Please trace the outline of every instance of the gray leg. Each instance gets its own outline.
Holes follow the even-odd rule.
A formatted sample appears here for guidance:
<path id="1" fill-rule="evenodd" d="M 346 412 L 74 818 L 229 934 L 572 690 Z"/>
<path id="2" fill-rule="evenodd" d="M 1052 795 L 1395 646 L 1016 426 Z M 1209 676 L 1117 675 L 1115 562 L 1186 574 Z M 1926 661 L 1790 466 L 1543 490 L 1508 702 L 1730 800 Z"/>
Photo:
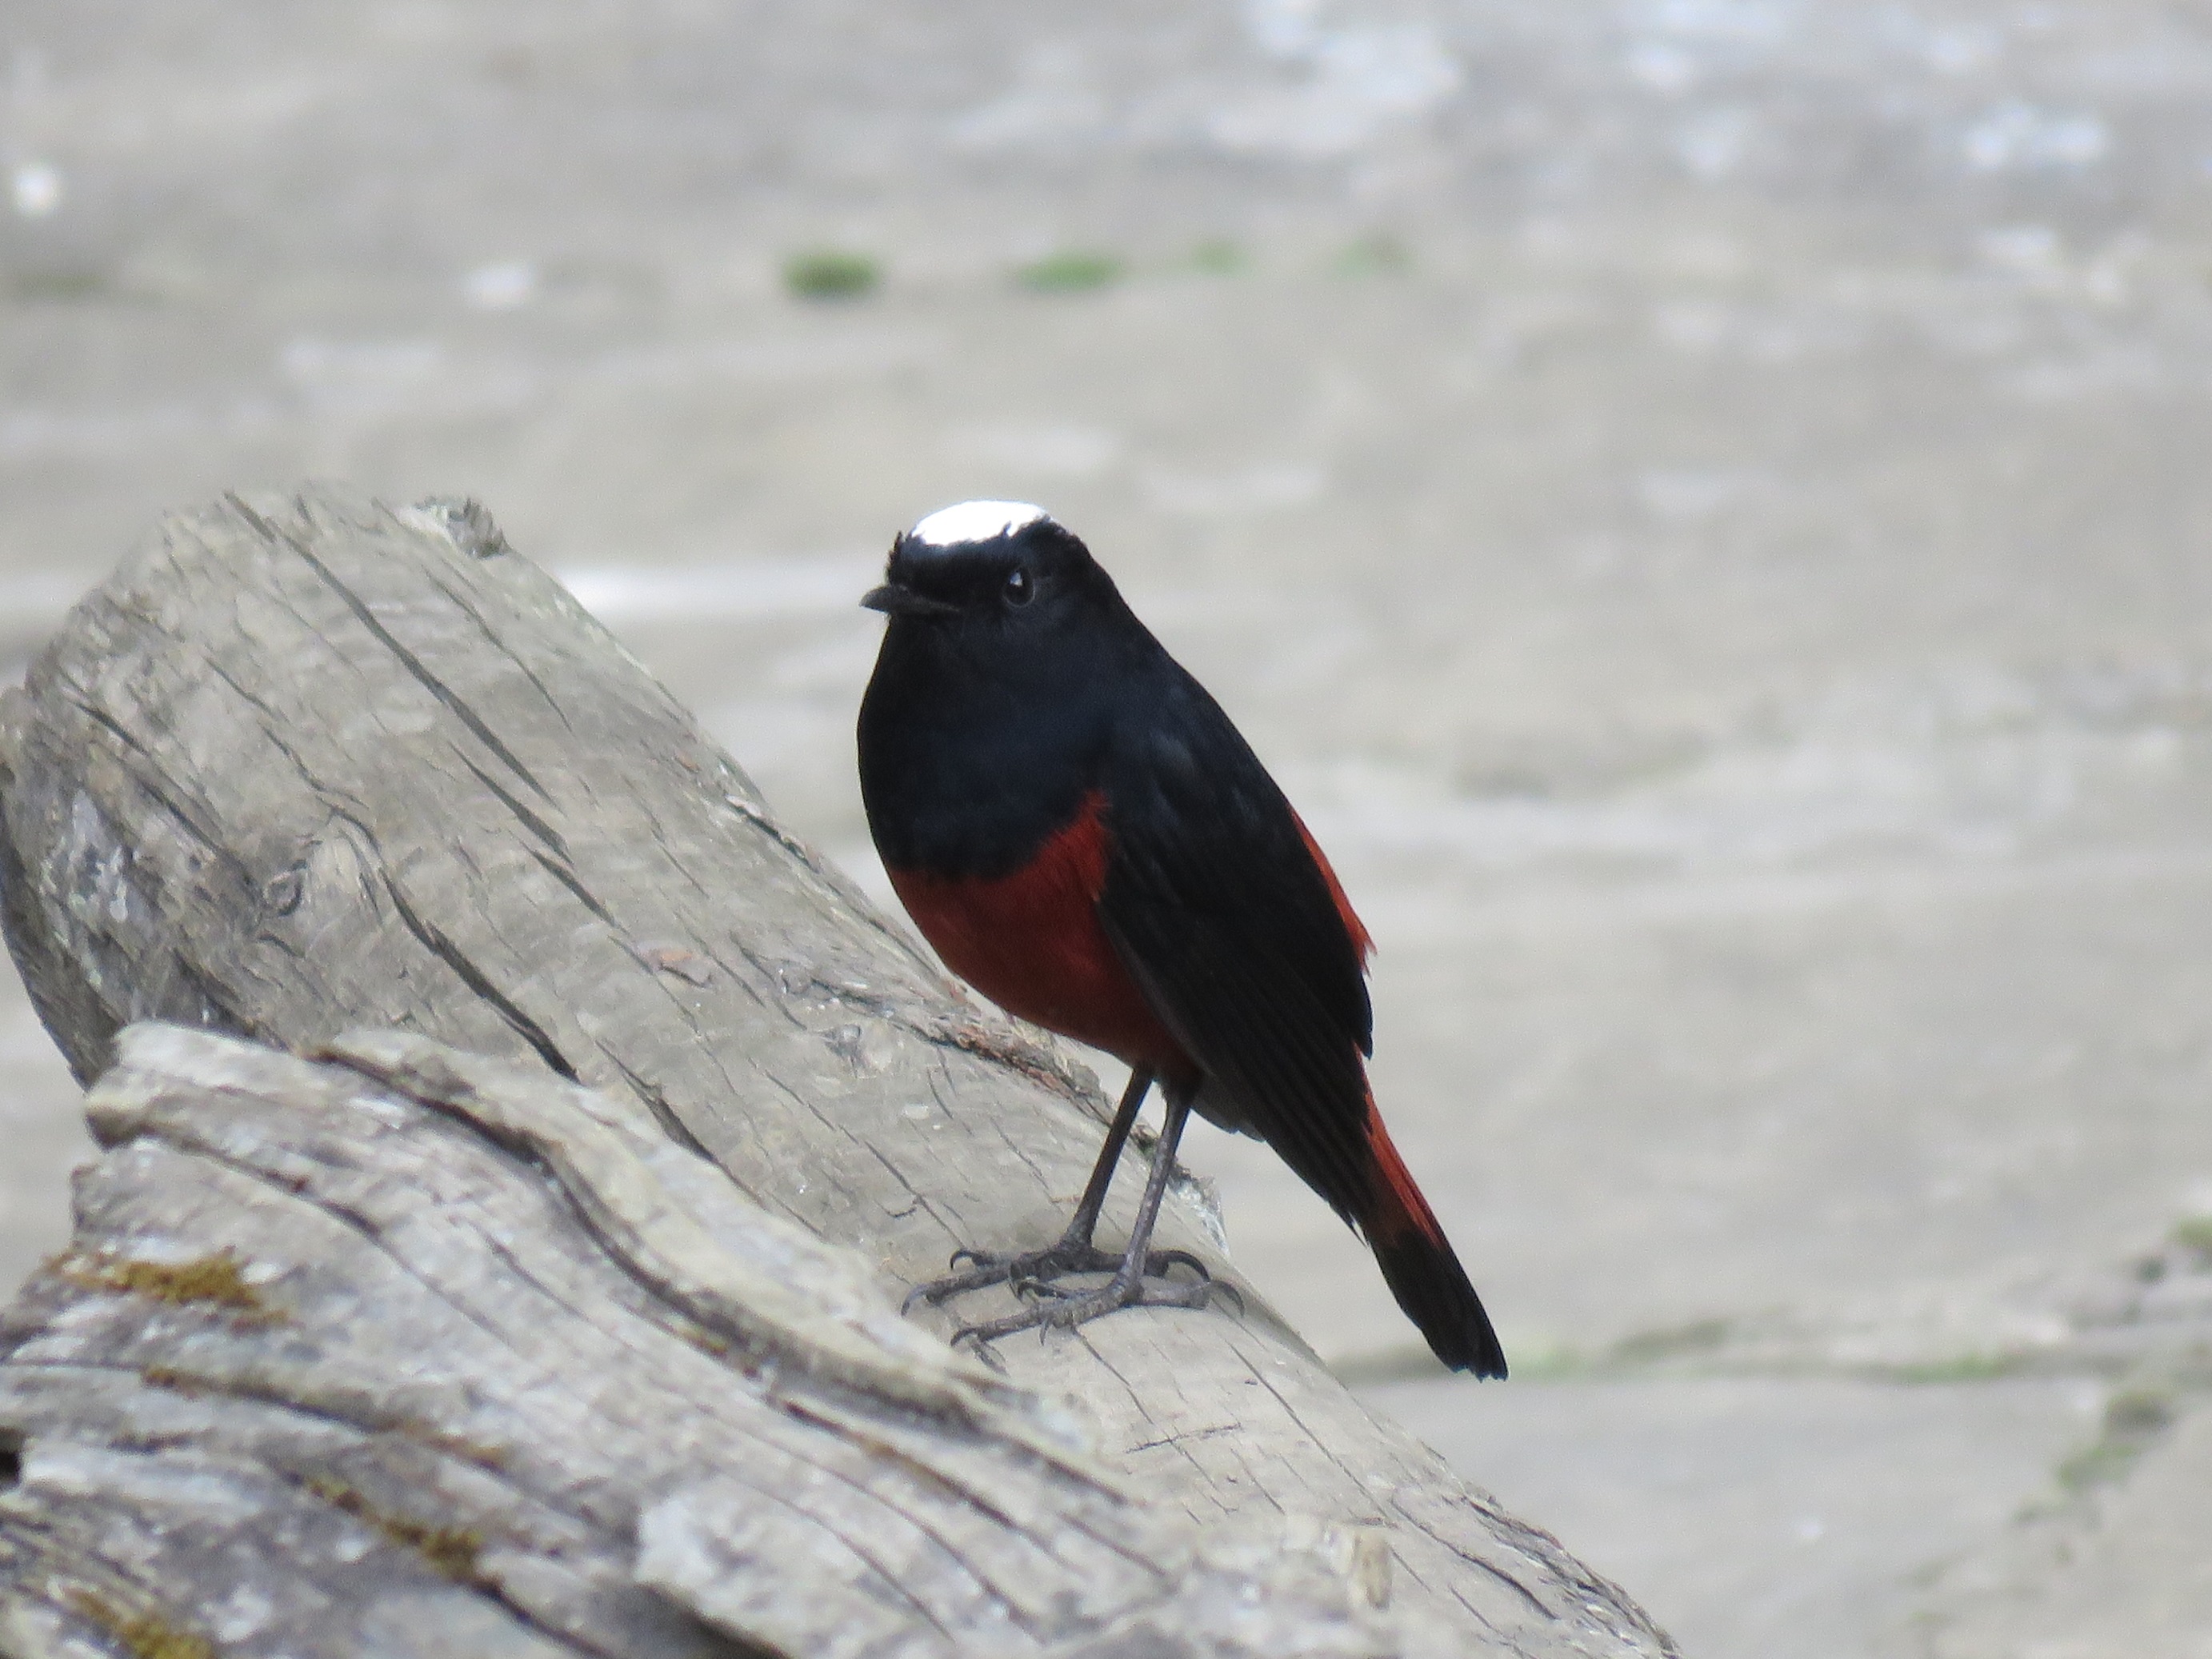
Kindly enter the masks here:
<path id="1" fill-rule="evenodd" d="M 970 1264 L 968 1270 L 916 1286 L 906 1297 L 903 1310 L 910 1312 L 918 1303 L 937 1304 L 958 1294 L 1008 1282 L 1018 1290 L 1053 1293 L 1053 1279 L 1073 1273 L 1113 1273 L 1121 1267 L 1123 1259 L 1096 1249 L 1092 1237 L 1121 1157 L 1154 1078 L 1147 1068 L 1133 1070 L 1084 1193 L 1060 1242 L 1046 1249 L 1008 1256 L 966 1247 L 954 1254 L 951 1265 Z M 1158 1252 L 1142 1266 L 1156 1276 L 1164 1275 L 1174 1264 L 1188 1267 L 1204 1280 L 1206 1268 L 1186 1251 Z"/>
<path id="2" fill-rule="evenodd" d="M 1121 1153 L 1153 1079 L 1153 1073 L 1146 1067 L 1133 1068 L 1107 1135 L 1103 1148 L 1061 1242 L 1063 1245 L 1089 1247 Z"/>
<path id="3" fill-rule="evenodd" d="M 1174 1155 L 1190 1109 L 1189 1096 L 1168 1093 L 1163 1134 L 1152 1151 L 1152 1162 L 1127 1250 L 1117 1264 L 1103 1252 L 1091 1251 L 1101 1267 L 1112 1266 L 1114 1276 L 1106 1285 L 1090 1291 L 1073 1291 L 1036 1280 L 1016 1280 L 1018 1288 L 1033 1289 L 1049 1299 L 1019 1314 L 963 1328 L 953 1340 L 981 1345 L 1025 1328 L 1071 1328 L 1110 1312 L 1133 1306 L 1205 1307 L 1216 1290 L 1234 1290 L 1213 1282 L 1186 1252 L 1152 1252 L 1149 1243 L 1174 1165 Z M 1198 1268 L 1200 1277 L 1196 1283 L 1165 1285 L 1159 1265 L 1175 1260 Z"/>

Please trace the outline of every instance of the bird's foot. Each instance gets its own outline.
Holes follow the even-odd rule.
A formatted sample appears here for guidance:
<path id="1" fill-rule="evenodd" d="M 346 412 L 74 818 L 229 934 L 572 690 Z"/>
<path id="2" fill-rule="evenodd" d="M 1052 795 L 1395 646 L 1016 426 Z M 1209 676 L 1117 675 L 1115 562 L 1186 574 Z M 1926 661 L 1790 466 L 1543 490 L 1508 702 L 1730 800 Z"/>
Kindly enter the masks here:
<path id="1" fill-rule="evenodd" d="M 1123 1309 L 1141 1306 L 1198 1309 L 1208 1306 L 1217 1291 L 1243 1302 L 1233 1286 L 1214 1279 L 1182 1252 L 1167 1251 L 1150 1254 L 1146 1275 L 1134 1275 L 1118 1271 L 1105 1285 L 1078 1290 L 1038 1279 L 1025 1285 L 1015 1280 L 1017 1289 L 1034 1291 L 1032 1304 L 1018 1313 L 961 1328 L 951 1339 L 953 1345 L 971 1344 L 983 1358 L 991 1358 L 988 1345 L 1005 1336 L 1034 1328 L 1043 1336 L 1053 1329 L 1073 1330 L 1085 1322 Z M 1173 1281 L 1151 1267 L 1163 1257 L 1172 1257 L 1197 1268 L 1202 1276 L 1194 1281 Z"/>
<path id="2" fill-rule="evenodd" d="M 1042 1250 L 1008 1255 L 964 1249 L 955 1252 L 948 1265 L 970 1264 L 968 1269 L 915 1287 L 905 1298 L 901 1311 L 910 1314 L 919 1304 L 939 1304 L 952 1297 L 1006 1283 L 1018 1295 L 1065 1298 L 1073 1294 L 1054 1282 L 1071 1275 L 1118 1274 L 1126 1264 L 1123 1255 L 1099 1249 L 1093 1244 L 1064 1240 Z M 1211 1273 L 1195 1255 L 1177 1249 L 1147 1252 L 1144 1265 L 1144 1277 L 1165 1280 L 1171 1267 L 1188 1267 L 1201 1285 L 1211 1282 Z"/>

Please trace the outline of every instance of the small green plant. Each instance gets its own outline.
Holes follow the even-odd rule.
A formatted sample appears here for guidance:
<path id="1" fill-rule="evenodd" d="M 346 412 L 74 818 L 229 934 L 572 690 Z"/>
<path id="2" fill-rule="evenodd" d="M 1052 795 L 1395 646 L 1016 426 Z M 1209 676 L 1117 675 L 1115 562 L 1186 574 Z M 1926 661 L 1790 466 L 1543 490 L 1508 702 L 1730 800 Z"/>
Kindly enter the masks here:
<path id="1" fill-rule="evenodd" d="M 1410 251 L 1400 239 L 1380 232 L 1352 243 L 1337 258 L 1334 267 L 1337 275 L 1349 278 L 1403 275 L 1411 270 L 1413 262 Z"/>
<path id="2" fill-rule="evenodd" d="M 2065 1458 L 2057 1468 L 2057 1477 L 2062 1490 L 2075 1494 L 2120 1480 L 2131 1468 L 2142 1452 L 2138 1444 L 2105 1436 Z"/>
<path id="3" fill-rule="evenodd" d="M 2002 1352 L 1978 1352 L 1899 1365 L 1893 1373 L 1897 1381 L 1905 1384 L 1928 1385 L 1972 1383 L 2002 1379 L 2021 1372 L 2026 1362 L 2022 1356 Z"/>
<path id="4" fill-rule="evenodd" d="M 1714 1318 L 1692 1322 L 1682 1325 L 1632 1334 L 1615 1342 L 1607 1357 L 1613 1364 L 1626 1365 L 1647 1364 L 1709 1354 L 1726 1345 L 1731 1334 L 1731 1322 L 1726 1319 Z"/>
<path id="5" fill-rule="evenodd" d="M 2060 1486 L 2071 1494 L 2123 1480 L 2153 1440 L 2173 1422 L 2174 1407 L 2169 1394 L 2152 1388 L 2117 1391 L 2106 1402 L 2100 1438 L 2063 1460 L 2056 1472 Z"/>
<path id="6" fill-rule="evenodd" d="M 1192 252 L 1188 261 L 1192 269 L 1205 275 L 1231 276 L 1244 272 L 1249 263 L 1245 251 L 1236 242 L 1224 239 L 1214 239 L 1200 243 Z"/>
<path id="7" fill-rule="evenodd" d="M 2115 1394 L 2107 1402 L 2103 1416 L 2108 1434 L 2144 1437 L 2164 1430 L 2173 1422 L 2174 1410 L 2171 1397 L 2160 1389 L 2126 1389 Z"/>
<path id="8" fill-rule="evenodd" d="M 23 301 L 67 303 L 87 301 L 112 296 L 110 283 L 105 273 L 87 268 L 19 272 L 13 283 L 15 296 Z"/>
<path id="9" fill-rule="evenodd" d="M 1120 280 L 1125 270 L 1120 260 L 1102 252 L 1070 250 L 1056 252 L 1016 270 L 1015 278 L 1022 286 L 1038 293 L 1069 293 L 1098 289 Z"/>
<path id="10" fill-rule="evenodd" d="M 877 289 L 882 276 L 879 262 L 866 255 L 848 251 L 822 249 L 797 253 L 786 262 L 783 278 L 789 291 L 799 298 L 813 301 L 849 301 L 862 297 Z"/>
<path id="11" fill-rule="evenodd" d="M 1601 1361 L 1582 1350 L 1565 1345 L 1516 1346 L 1510 1354 L 1511 1377 L 1523 1383 L 1574 1380 L 1597 1373 Z"/>
<path id="12" fill-rule="evenodd" d="M 2198 1267 L 2212 1267 L 2212 1216 L 2197 1216 L 2184 1219 L 2174 1226 L 2171 1236 L 2173 1244 L 2196 1255 Z"/>

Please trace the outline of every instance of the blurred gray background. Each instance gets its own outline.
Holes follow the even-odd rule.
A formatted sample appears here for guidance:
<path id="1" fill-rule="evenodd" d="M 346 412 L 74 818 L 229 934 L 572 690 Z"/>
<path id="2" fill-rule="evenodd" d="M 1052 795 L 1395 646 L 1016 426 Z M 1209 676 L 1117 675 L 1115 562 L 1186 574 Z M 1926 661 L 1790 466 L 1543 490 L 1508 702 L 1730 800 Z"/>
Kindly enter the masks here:
<path id="1" fill-rule="evenodd" d="M 349 477 L 394 499 L 473 493 L 701 712 L 797 830 L 882 891 L 858 810 L 849 728 L 881 623 L 854 606 L 896 528 L 964 495 L 1039 500 L 1085 535 L 1156 629 L 1228 706 L 1306 814 L 1376 936 L 1379 1098 L 1505 1332 L 1516 1380 L 1485 1387 L 1435 1377 L 1359 1247 L 1261 1148 L 1208 1137 L 1188 1158 L 1220 1179 L 1238 1258 L 1348 1378 L 1644 1600 L 1693 1655 L 2191 1659 L 2212 1650 L 2212 4 L 1809 0 L 1128 0 L 1125 4 L 385 0 L 7 0 L 0 32 L 0 681 L 165 507 L 313 474 Z M 72 1088 L 11 979 L 0 993 L 0 1280 L 65 1237 L 66 1170 L 85 1151 Z"/>

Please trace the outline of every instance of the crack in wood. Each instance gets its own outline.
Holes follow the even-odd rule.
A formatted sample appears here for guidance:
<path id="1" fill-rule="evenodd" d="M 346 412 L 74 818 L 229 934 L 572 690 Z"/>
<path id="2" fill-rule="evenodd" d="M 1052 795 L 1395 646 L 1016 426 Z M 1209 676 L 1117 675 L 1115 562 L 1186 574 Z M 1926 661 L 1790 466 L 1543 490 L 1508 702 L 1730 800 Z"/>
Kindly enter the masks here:
<path id="1" fill-rule="evenodd" d="M 556 1073 L 574 1082 L 579 1074 L 542 1027 L 502 992 L 442 932 L 417 915 L 393 876 L 387 871 L 383 872 L 383 884 L 402 923 L 423 947 L 452 969 L 473 994 L 491 1006 Z"/>
<path id="2" fill-rule="evenodd" d="M 361 624 L 389 650 L 404 669 L 538 796 L 552 805 L 553 797 L 475 710 L 381 623 L 360 596 L 298 538 L 257 514 L 234 494 L 227 498 L 241 515 L 270 539 L 283 543 L 330 586 Z"/>

